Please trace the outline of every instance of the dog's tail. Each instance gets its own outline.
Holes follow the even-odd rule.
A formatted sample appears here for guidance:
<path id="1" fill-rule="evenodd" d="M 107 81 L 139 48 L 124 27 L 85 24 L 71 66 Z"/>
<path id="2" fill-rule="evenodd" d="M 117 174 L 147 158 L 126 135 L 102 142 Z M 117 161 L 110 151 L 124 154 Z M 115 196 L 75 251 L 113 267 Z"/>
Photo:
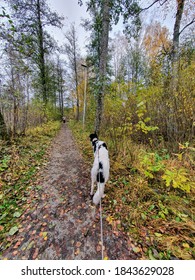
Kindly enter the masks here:
<path id="1" fill-rule="evenodd" d="M 93 202 L 95 205 L 99 204 L 100 201 L 104 194 L 104 189 L 105 183 L 102 183 L 98 182 L 98 187 L 96 192 L 93 197 Z"/>

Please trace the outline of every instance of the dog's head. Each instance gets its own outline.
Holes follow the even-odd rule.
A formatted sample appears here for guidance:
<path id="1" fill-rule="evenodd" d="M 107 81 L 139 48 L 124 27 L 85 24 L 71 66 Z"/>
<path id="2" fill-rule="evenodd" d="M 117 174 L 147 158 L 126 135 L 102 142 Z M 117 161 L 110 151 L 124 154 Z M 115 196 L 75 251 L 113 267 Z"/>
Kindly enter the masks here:
<path id="1" fill-rule="evenodd" d="M 96 133 L 93 133 L 89 135 L 90 141 L 93 142 L 94 140 L 98 140 L 98 137 Z"/>

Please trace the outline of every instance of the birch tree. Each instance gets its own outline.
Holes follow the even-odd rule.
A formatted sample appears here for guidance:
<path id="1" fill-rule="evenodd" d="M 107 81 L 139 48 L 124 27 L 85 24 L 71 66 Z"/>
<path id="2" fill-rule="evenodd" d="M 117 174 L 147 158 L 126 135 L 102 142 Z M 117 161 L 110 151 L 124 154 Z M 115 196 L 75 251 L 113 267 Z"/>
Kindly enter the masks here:
<path id="1" fill-rule="evenodd" d="M 70 30 L 66 33 L 65 37 L 67 42 L 65 45 L 65 51 L 69 61 L 69 66 L 71 70 L 74 77 L 75 84 L 76 100 L 76 118 L 77 122 L 79 120 L 80 110 L 80 102 L 79 97 L 78 80 L 78 63 L 80 55 L 79 54 L 78 39 L 76 33 L 75 25 L 73 24 L 71 24 Z"/>

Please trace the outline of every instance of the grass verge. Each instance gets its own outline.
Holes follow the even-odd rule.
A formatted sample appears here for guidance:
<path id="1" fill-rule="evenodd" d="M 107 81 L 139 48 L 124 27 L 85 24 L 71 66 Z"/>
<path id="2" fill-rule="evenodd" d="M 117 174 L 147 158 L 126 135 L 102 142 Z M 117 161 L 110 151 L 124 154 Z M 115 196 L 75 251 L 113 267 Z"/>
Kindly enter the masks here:
<path id="1" fill-rule="evenodd" d="M 50 122 L 39 127 L 29 129 L 24 137 L 19 138 L 9 146 L 4 142 L 0 142 L 0 247 L 3 251 L 2 245 L 5 247 L 5 240 L 9 235 L 13 235 L 19 230 L 19 218 L 22 214 L 27 206 L 30 195 L 34 188 L 38 188 L 35 183 L 37 179 L 40 170 L 46 163 L 48 159 L 48 148 L 53 138 L 60 128 L 60 123 L 56 121 L 57 122 Z"/>
<path id="2" fill-rule="evenodd" d="M 110 179 L 106 187 L 106 196 L 103 201 L 104 213 L 107 221 L 112 227 L 115 234 L 119 231 L 125 232 L 134 243 L 133 250 L 140 254 L 140 258 L 147 259 L 183 259 L 187 260 L 195 258 L 194 238 L 195 228 L 194 213 L 195 215 L 194 193 L 195 195 L 193 179 L 194 174 L 193 167 L 194 162 L 191 151 L 187 150 L 182 150 L 181 154 L 175 155 L 169 155 L 166 150 L 160 151 L 149 151 L 146 146 L 136 145 L 130 141 L 120 144 L 124 148 L 116 152 L 112 140 L 106 137 L 102 137 L 107 143 L 109 150 L 111 166 L 111 170 Z M 82 126 L 78 123 L 70 122 L 70 126 L 78 142 L 78 147 L 82 147 L 81 151 L 87 163 L 91 165 L 93 161 L 93 156 L 89 136 L 90 132 L 82 129 Z"/>

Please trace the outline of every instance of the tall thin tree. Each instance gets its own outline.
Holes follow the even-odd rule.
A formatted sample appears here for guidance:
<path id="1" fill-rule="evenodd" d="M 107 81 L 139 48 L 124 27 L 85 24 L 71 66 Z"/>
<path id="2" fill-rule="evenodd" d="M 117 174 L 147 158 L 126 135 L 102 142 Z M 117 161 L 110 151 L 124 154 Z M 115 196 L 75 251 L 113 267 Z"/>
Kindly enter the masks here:
<path id="1" fill-rule="evenodd" d="M 76 99 L 76 118 L 77 122 L 79 120 L 80 110 L 79 89 L 78 91 L 78 67 L 79 53 L 78 40 L 76 32 L 75 24 L 71 24 L 70 30 L 65 34 L 65 37 L 67 42 L 65 45 L 65 51 L 68 57 L 69 62 L 69 66 L 74 76 L 75 85 Z"/>

